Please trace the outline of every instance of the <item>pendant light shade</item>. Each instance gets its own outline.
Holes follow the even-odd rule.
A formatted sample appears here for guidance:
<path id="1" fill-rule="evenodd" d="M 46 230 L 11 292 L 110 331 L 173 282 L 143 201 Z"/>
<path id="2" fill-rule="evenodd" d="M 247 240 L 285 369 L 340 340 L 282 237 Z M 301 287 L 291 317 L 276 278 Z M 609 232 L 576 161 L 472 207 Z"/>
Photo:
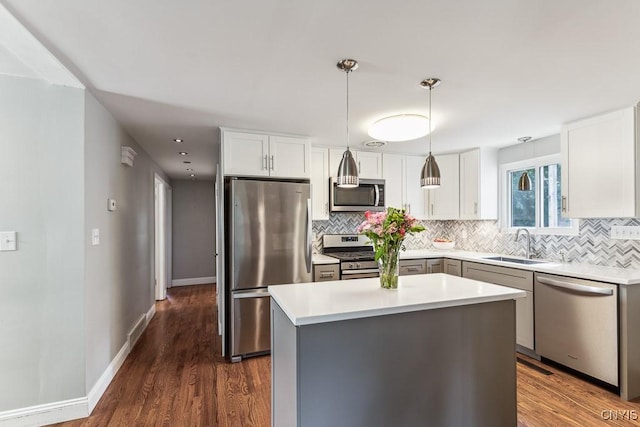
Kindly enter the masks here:
<path id="1" fill-rule="evenodd" d="M 425 162 L 422 169 L 420 181 L 421 187 L 428 189 L 432 188 L 436 188 L 440 186 L 440 171 L 435 159 L 433 155 L 430 153 Z"/>
<path id="2" fill-rule="evenodd" d="M 343 153 L 341 161 L 338 168 L 337 181 L 337 186 L 344 188 L 351 188 L 358 187 L 359 183 L 358 171 L 356 163 L 349 148 Z"/>
<path id="3" fill-rule="evenodd" d="M 357 61 L 352 59 L 343 59 L 337 63 L 337 68 L 345 72 L 346 74 L 346 124 L 347 146 L 338 168 L 336 181 L 338 186 L 344 188 L 351 188 L 358 187 L 359 183 L 358 169 L 355 161 L 349 148 L 349 73 L 357 69 L 358 65 Z"/>
<path id="4" fill-rule="evenodd" d="M 526 170 L 525 172 L 523 172 L 519 180 L 518 185 L 518 190 L 521 191 L 531 191 L 532 187 L 530 178 Z"/>
<path id="5" fill-rule="evenodd" d="M 518 190 L 521 191 L 531 191 L 532 189 L 532 183 L 527 171 L 525 170 L 522 174 L 519 180 L 518 185 Z M 525 143 L 532 139 L 530 136 L 519 137 L 518 139 L 520 142 Z"/>
<path id="6" fill-rule="evenodd" d="M 421 187 L 427 189 L 436 188 L 440 186 L 440 171 L 435 158 L 432 154 L 431 149 L 432 114 L 431 109 L 431 90 L 442 82 L 437 78 L 429 78 L 424 80 L 420 83 L 421 87 L 429 89 L 429 109 L 428 126 L 429 148 L 429 154 L 422 169 L 420 180 Z"/>

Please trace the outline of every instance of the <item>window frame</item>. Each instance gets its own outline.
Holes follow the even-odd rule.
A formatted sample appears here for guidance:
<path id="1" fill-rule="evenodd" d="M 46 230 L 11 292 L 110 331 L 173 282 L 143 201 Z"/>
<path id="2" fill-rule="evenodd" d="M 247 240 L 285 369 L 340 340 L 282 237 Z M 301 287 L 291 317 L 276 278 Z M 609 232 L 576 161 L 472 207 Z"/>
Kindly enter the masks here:
<path id="1" fill-rule="evenodd" d="M 561 155 L 558 153 L 509 163 L 501 164 L 499 169 L 500 177 L 499 181 L 500 217 L 500 227 L 503 232 L 510 233 L 516 233 L 517 229 L 524 228 L 528 230 L 531 234 L 542 235 L 569 235 L 573 236 L 579 234 L 579 220 L 571 218 L 571 227 L 541 227 L 541 211 L 542 189 L 540 173 L 540 167 L 556 164 L 561 164 Z M 510 176 L 511 172 L 531 168 L 535 169 L 537 185 L 535 189 L 536 193 L 535 214 L 535 227 L 511 227 L 511 185 Z"/>

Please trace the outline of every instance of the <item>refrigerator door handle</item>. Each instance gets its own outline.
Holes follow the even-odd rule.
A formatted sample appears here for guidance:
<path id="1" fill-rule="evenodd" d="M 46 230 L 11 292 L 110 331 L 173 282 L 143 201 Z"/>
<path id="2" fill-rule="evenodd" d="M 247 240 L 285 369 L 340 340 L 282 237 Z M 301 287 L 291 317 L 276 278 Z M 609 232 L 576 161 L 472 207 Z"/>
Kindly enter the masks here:
<path id="1" fill-rule="evenodd" d="M 233 299 L 254 298 L 270 297 L 270 295 L 266 289 L 262 291 L 244 292 L 237 292 L 233 293 Z"/>
<path id="2" fill-rule="evenodd" d="M 308 273 L 311 273 L 312 267 L 312 232 L 311 209 L 311 201 L 310 197 L 307 201 L 307 224 L 306 243 L 305 258 L 307 270 Z"/>

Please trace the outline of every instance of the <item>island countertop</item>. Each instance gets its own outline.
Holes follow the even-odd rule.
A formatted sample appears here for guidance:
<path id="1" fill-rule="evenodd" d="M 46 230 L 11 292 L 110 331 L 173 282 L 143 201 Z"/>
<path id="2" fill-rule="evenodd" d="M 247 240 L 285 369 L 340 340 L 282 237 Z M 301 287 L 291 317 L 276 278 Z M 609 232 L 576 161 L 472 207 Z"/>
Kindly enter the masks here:
<path id="1" fill-rule="evenodd" d="M 294 325 L 298 326 L 394 314 L 522 298 L 526 295 L 525 291 L 450 275 L 438 273 L 434 274 L 403 276 L 399 277 L 398 290 L 381 289 L 378 278 L 292 284 L 269 286 L 269 292 L 272 298 L 281 308 Z"/>

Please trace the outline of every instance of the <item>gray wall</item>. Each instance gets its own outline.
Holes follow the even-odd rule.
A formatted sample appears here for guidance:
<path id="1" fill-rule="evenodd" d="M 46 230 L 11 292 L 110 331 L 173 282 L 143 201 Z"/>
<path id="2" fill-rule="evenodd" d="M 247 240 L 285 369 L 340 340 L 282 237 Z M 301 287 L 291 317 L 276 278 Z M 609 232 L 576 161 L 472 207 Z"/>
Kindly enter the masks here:
<path id="1" fill-rule="evenodd" d="M 84 291 L 83 175 L 84 137 L 83 132 L 84 94 L 82 90 L 50 85 L 42 81 L 0 75 L 0 231 L 18 231 L 18 252 L 0 252 L 0 343 L 0 411 L 65 400 L 85 396 Z"/>
<path id="2" fill-rule="evenodd" d="M 215 194 L 214 181 L 205 181 L 177 180 L 172 182 L 172 210 L 173 266 L 173 279 L 182 279 L 215 276 Z"/>
<path id="3" fill-rule="evenodd" d="M 128 333 L 142 314 L 146 313 L 154 303 L 154 173 L 158 173 L 165 181 L 169 180 L 141 147 L 132 140 L 110 114 L 90 93 L 86 94 L 85 139 L 85 215 L 84 238 L 86 277 L 86 295 L 85 300 L 86 322 L 86 388 L 90 390 L 126 341 Z M 132 168 L 120 163 L 120 146 L 131 146 L 137 153 Z M 91 246 L 91 228 L 100 229 L 100 245 Z M 118 210 L 111 212 L 107 210 L 107 198 L 115 198 Z"/>

